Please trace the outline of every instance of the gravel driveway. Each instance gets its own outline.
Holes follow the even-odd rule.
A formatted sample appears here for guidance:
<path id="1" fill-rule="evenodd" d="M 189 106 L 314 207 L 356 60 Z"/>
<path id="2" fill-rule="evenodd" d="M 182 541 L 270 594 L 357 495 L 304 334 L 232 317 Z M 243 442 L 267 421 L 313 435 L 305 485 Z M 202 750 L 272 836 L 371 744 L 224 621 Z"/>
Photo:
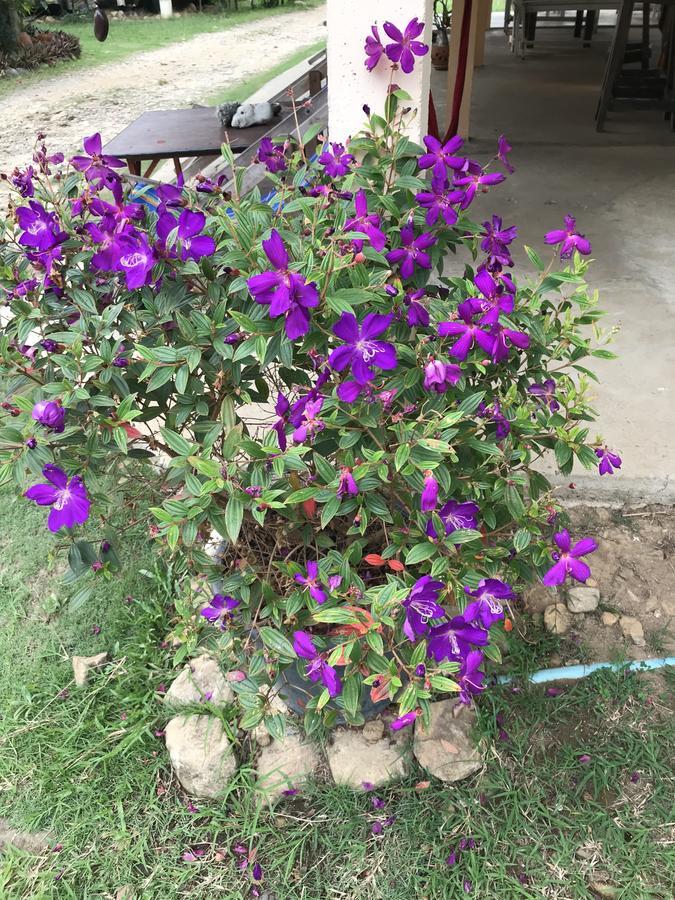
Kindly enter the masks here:
<path id="1" fill-rule="evenodd" d="M 206 33 L 187 41 L 131 56 L 114 63 L 53 76 L 14 91 L 0 99 L 0 172 L 8 172 L 15 166 L 30 163 L 36 131 L 46 131 L 48 149 L 71 155 L 80 148 L 83 136 L 100 130 L 105 143 L 146 110 L 189 107 L 236 83 L 244 82 L 300 48 L 325 38 L 325 6 L 238 25 L 224 32 Z M 112 28 L 108 40 L 115 40 Z"/>

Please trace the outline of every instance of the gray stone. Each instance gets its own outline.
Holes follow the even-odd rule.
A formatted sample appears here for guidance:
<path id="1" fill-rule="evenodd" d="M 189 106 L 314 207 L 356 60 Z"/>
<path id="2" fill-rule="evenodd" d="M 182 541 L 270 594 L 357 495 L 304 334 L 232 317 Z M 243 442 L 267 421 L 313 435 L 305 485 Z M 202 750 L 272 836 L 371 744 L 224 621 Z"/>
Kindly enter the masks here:
<path id="1" fill-rule="evenodd" d="M 166 744 L 174 771 L 183 788 L 192 796 L 214 799 L 221 794 L 236 771 L 237 765 L 233 750 L 220 720 L 212 716 L 204 715 L 183 715 L 172 718 L 168 723 L 165 730 Z"/>
<path id="2" fill-rule="evenodd" d="M 571 616 L 565 605 L 561 602 L 557 602 L 547 607 L 544 612 L 544 625 L 549 632 L 560 635 L 567 633 L 570 629 L 572 625 L 572 621 Z"/>
<path id="3" fill-rule="evenodd" d="M 575 613 L 585 613 L 594 611 L 598 606 L 600 599 L 600 593 L 597 587 L 574 587 L 569 589 L 568 593 L 567 606 L 570 612 Z"/>
<path id="4" fill-rule="evenodd" d="M 77 686 L 83 686 L 87 683 L 90 671 L 103 665 L 108 661 L 108 656 L 107 652 L 103 652 L 90 657 L 74 656 L 71 659 L 75 682 Z"/>
<path id="5" fill-rule="evenodd" d="M 334 733 L 332 744 L 326 749 L 328 762 L 334 782 L 358 789 L 366 782 L 377 788 L 404 777 L 407 772 L 404 736 L 391 733 L 376 741 L 369 741 L 361 731 L 348 729 L 337 729 Z"/>
<path id="6" fill-rule="evenodd" d="M 0 817 L 0 851 L 8 847 L 14 847 L 27 853 L 36 854 L 40 854 L 47 850 L 53 838 L 51 834 L 45 831 L 39 832 L 25 832 L 17 829 L 11 826 L 8 820 Z"/>
<path id="7" fill-rule="evenodd" d="M 271 800 L 277 799 L 285 790 L 297 788 L 313 773 L 319 768 L 321 761 L 319 754 L 313 745 L 303 740 L 302 735 L 287 733 L 282 740 L 274 740 L 262 749 L 256 766 L 257 778 L 257 787 Z"/>
<path id="8" fill-rule="evenodd" d="M 363 736 L 365 740 L 372 743 L 380 740 L 384 734 L 384 722 L 380 719 L 373 719 L 373 720 L 366 722 L 362 730 Z"/>
<path id="9" fill-rule="evenodd" d="M 430 773 L 444 782 L 454 782 L 465 778 L 480 770 L 483 764 L 482 754 L 472 740 L 472 731 L 475 721 L 475 711 L 465 705 L 458 705 L 456 700 L 450 699 L 431 704 L 431 718 L 428 730 L 424 729 L 422 719 L 418 718 L 415 724 L 414 745 L 414 754 L 420 764 Z"/>
<path id="10" fill-rule="evenodd" d="M 269 746 L 272 741 L 272 737 L 264 724 L 260 724 L 253 730 L 252 735 L 258 746 L 263 747 Z"/>
<path id="11" fill-rule="evenodd" d="M 175 708 L 192 704 L 199 704 L 207 701 L 219 705 L 232 702 L 234 698 L 234 694 L 230 685 L 222 673 L 217 661 L 211 656 L 206 653 L 194 659 L 187 665 L 173 682 L 165 696 L 165 703 L 169 706 Z"/>
<path id="12" fill-rule="evenodd" d="M 635 645 L 641 647 L 645 645 L 645 640 L 643 626 L 637 618 L 630 616 L 621 616 L 619 623 L 625 638 L 630 638 Z"/>
<path id="13" fill-rule="evenodd" d="M 602 624 L 608 627 L 615 625 L 619 620 L 619 615 L 608 611 L 602 612 L 601 618 Z"/>

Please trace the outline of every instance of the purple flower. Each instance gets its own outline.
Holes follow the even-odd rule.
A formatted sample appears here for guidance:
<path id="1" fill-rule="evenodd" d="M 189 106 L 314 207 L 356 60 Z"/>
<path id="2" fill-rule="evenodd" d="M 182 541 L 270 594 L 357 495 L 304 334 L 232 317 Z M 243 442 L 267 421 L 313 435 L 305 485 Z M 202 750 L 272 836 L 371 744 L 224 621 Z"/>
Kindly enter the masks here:
<path id="1" fill-rule="evenodd" d="M 263 877 L 263 872 L 262 867 L 260 863 L 256 862 L 253 866 L 251 872 L 253 880 L 257 881 L 261 881 Z"/>
<path id="2" fill-rule="evenodd" d="M 413 71 L 415 63 L 415 56 L 421 57 L 427 54 L 429 49 L 427 44 L 414 40 L 424 31 L 424 24 L 415 17 L 407 24 L 403 33 L 390 22 L 383 23 L 383 29 L 392 42 L 386 46 L 385 51 L 388 58 L 395 63 L 399 63 L 403 72 L 408 74 Z"/>
<path id="3" fill-rule="evenodd" d="M 102 142 L 100 133 L 96 133 L 84 139 L 83 144 L 86 155 L 74 156 L 70 161 L 72 166 L 83 173 L 86 179 L 99 187 L 110 181 L 111 177 L 118 178 L 110 169 L 117 168 L 125 168 L 126 164 L 122 159 L 102 153 Z"/>
<path id="4" fill-rule="evenodd" d="M 310 596 L 319 604 L 323 604 L 327 598 L 327 594 L 323 585 L 319 580 L 319 571 L 318 562 L 314 561 L 307 561 L 306 575 L 304 576 L 297 572 L 294 577 L 296 582 L 303 585 L 309 589 Z"/>
<path id="5" fill-rule="evenodd" d="M 333 333 L 346 342 L 331 352 L 328 362 L 330 366 L 338 371 L 342 371 L 349 365 L 353 376 L 359 384 L 364 385 L 376 375 L 374 369 L 391 370 L 396 368 L 397 364 L 396 350 L 392 344 L 374 339 L 387 330 L 394 316 L 371 313 L 367 314 L 360 326 L 352 313 L 343 313 L 333 328 Z"/>
<path id="6" fill-rule="evenodd" d="M 11 178 L 11 182 L 21 196 L 26 199 L 30 197 L 34 196 L 34 187 L 32 179 L 36 174 L 32 166 L 28 166 L 23 172 L 17 168 Z"/>
<path id="7" fill-rule="evenodd" d="M 472 591 L 466 586 L 464 590 L 468 596 L 475 598 L 464 610 L 463 615 L 467 621 L 478 622 L 485 628 L 490 628 L 494 622 L 504 618 L 504 609 L 501 601 L 513 600 L 516 596 L 509 584 L 497 579 L 488 578 L 480 581 L 476 589 Z"/>
<path id="8" fill-rule="evenodd" d="M 475 529 L 477 526 L 477 517 L 479 512 L 479 508 L 475 502 L 461 502 L 451 499 L 442 506 L 439 512 L 440 517 L 444 524 L 446 536 L 459 529 Z M 426 528 L 426 532 L 429 537 L 438 537 L 431 521 L 428 521 Z"/>
<path id="9" fill-rule="evenodd" d="M 599 473 L 601 476 L 605 474 L 613 474 L 614 469 L 620 469 L 622 461 L 620 456 L 614 452 L 609 450 L 606 446 L 596 448 L 594 452 L 599 461 Z"/>
<path id="10" fill-rule="evenodd" d="M 288 422 L 288 415 L 290 408 L 289 402 L 283 394 L 279 393 L 277 399 L 275 407 L 275 412 L 278 417 L 277 421 L 273 424 L 272 428 L 276 432 L 280 449 L 285 451 L 287 447 L 287 443 L 285 431 L 285 427 Z"/>
<path id="11" fill-rule="evenodd" d="M 354 197 L 355 216 L 347 220 L 344 227 L 344 231 L 357 231 L 366 234 L 374 250 L 381 253 L 386 243 L 386 236 L 380 229 L 380 216 L 376 214 L 369 214 L 365 190 L 359 190 Z M 353 241 L 358 252 L 362 249 L 361 242 Z"/>
<path id="12" fill-rule="evenodd" d="M 216 593 L 213 597 L 210 603 L 201 610 L 200 615 L 207 619 L 211 624 L 215 624 L 219 622 L 224 628 L 224 622 L 230 612 L 240 605 L 240 601 L 230 596 L 227 596 Z"/>
<path id="13" fill-rule="evenodd" d="M 424 389 L 438 393 L 445 393 L 449 388 L 457 383 L 463 374 L 461 368 L 457 365 L 430 358 L 424 368 L 424 380 L 423 385 Z"/>
<path id="14" fill-rule="evenodd" d="M 337 493 L 338 498 L 346 495 L 349 496 L 356 496 L 359 492 L 358 486 L 352 474 L 352 470 L 348 467 L 342 467 L 340 475 Z"/>
<path id="15" fill-rule="evenodd" d="M 260 142 L 259 149 L 256 158 L 256 162 L 263 164 L 270 173 L 277 173 L 287 169 L 284 146 L 278 144 L 274 144 L 269 137 L 264 137 Z"/>
<path id="16" fill-rule="evenodd" d="M 349 173 L 350 169 L 350 164 L 354 162 L 354 156 L 347 152 L 343 144 L 335 142 L 331 144 L 332 153 L 326 149 L 321 153 L 318 160 L 320 165 L 324 167 L 327 175 L 331 178 L 335 178 L 343 176 Z"/>
<path id="17" fill-rule="evenodd" d="M 390 265 L 400 264 L 400 273 L 402 278 L 406 279 L 412 277 L 416 266 L 429 270 L 432 266 L 431 256 L 425 251 L 436 243 L 437 239 L 429 233 L 424 232 L 417 237 L 414 236 L 413 226 L 410 222 L 400 229 L 401 246 L 387 253 L 386 258 Z"/>
<path id="18" fill-rule="evenodd" d="M 316 400 L 307 402 L 303 412 L 301 423 L 295 430 L 293 434 L 293 441 L 296 443 L 303 443 L 308 437 L 313 438 L 324 429 L 325 425 L 318 417 L 321 411 L 324 401 L 324 397 L 320 397 Z"/>
<path id="19" fill-rule="evenodd" d="M 495 401 L 493 405 L 489 407 L 482 403 L 479 406 L 476 413 L 479 417 L 488 419 L 496 424 L 495 435 L 497 439 L 504 439 L 510 432 L 510 423 L 506 417 L 502 414 L 499 403 Z"/>
<path id="20" fill-rule="evenodd" d="M 500 135 L 498 139 L 498 149 L 497 156 L 509 173 L 514 173 L 515 170 L 508 158 L 508 154 L 512 151 L 512 148 L 504 135 Z"/>
<path id="21" fill-rule="evenodd" d="M 28 207 L 17 207 L 16 212 L 16 217 L 22 233 L 19 237 L 19 243 L 26 247 L 35 249 L 44 252 L 51 250 L 66 240 L 68 236 L 66 232 L 61 230 L 59 222 L 55 214 L 47 212 L 43 206 L 36 201 L 30 199 Z"/>
<path id="22" fill-rule="evenodd" d="M 448 622 L 431 628 L 427 651 L 428 655 L 438 661 L 464 659 L 471 650 L 471 645 L 484 646 L 488 645 L 488 632 L 468 622 L 462 615 L 457 615 Z"/>
<path id="23" fill-rule="evenodd" d="M 527 391 L 546 405 L 547 405 L 551 412 L 555 412 L 560 408 L 560 404 L 555 399 L 555 395 L 556 385 L 554 379 L 547 379 L 541 384 L 533 384 L 528 387 Z"/>
<path id="24" fill-rule="evenodd" d="M 419 714 L 416 709 L 397 718 L 391 722 L 390 727 L 391 731 L 397 731 L 402 729 L 413 723 L 415 721 Z"/>
<path id="25" fill-rule="evenodd" d="M 597 545 L 593 539 L 589 537 L 584 538 L 572 546 L 569 533 L 566 529 L 554 535 L 554 541 L 559 551 L 553 553 L 553 559 L 557 561 L 545 574 L 542 579 L 543 584 L 549 586 L 562 584 L 569 573 L 576 581 L 585 582 L 591 574 L 590 567 L 580 558 L 597 550 Z"/>
<path id="26" fill-rule="evenodd" d="M 408 595 L 402 602 L 406 615 L 403 631 L 407 638 L 413 642 L 420 636 L 426 634 L 429 630 L 429 621 L 435 619 L 444 618 L 446 614 L 444 609 L 436 602 L 440 592 L 445 586 L 443 582 L 434 580 L 429 576 L 424 576 L 416 581 Z"/>
<path id="27" fill-rule="evenodd" d="M 32 438 L 27 439 L 25 443 L 26 447 L 31 450 L 36 448 L 37 446 L 37 441 L 34 437 L 30 437 Z"/>
<path id="28" fill-rule="evenodd" d="M 417 665 L 414 672 L 415 676 L 420 677 L 426 677 L 426 668 L 425 664 L 421 664 Z"/>
<path id="29" fill-rule="evenodd" d="M 454 180 L 455 187 L 465 187 L 465 197 L 463 203 L 463 208 L 466 208 L 473 200 L 479 189 L 484 193 L 488 187 L 501 183 L 505 180 L 505 176 L 501 173 L 488 173 L 479 168 L 478 171 L 470 171 L 466 174 L 460 177 L 456 176 Z"/>
<path id="30" fill-rule="evenodd" d="M 428 169 L 433 167 L 434 180 L 438 179 L 442 185 L 446 178 L 446 169 L 461 170 L 465 164 L 466 158 L 453 155 L 462 147 L 464 142 L 462 138 L 458 136 L 452 137 L 444 144 L 437 138 L 431 135 L 427 135 L 422 139 L 428 151 L 419 157 L 418 162 L 419 169 Z"/>
<path id="31" fill-rule="evenodd" d="M 405 295 L 404 302 L 407 307 L 407 313 L 406 320 L 408 325 L 412 327 L 417 326 L 428 327 L 430 322 L 430 318 L 428 310 L 418 301 L 425 296 L 425 290 L 421 289 Z"/>
<path id="32" fill-rule="evenodd" d="M 33 419 L 45 427 L 56 433 L 63 433 L 65 426 L 66 411 L 60 405 L 53 401 L 43 400 L 35 404 L 31 414 Z"/>
<path id="33" fill-rule="evenodd" d="M 181 244 L 181 259 L 185 261 L 191 259 L 197 261 L 203 257 L 212 255 L 215 251 L 216 247 L 214 239 L 201 233 L 205 225 L 205 215 L 201 212 L 183 209 L 177 222 L 177 237 Z M 157 234 L 162 240 L 166 240 L 170 231 L 176 228 L 176 221 L 172 214 L 165 212 L 159 219 L 157 225 Z"/>
<path id="34" fill-rule="evenodd" d="M 436 507 L 438 499 L 439 484 L 430 471 L 426 470 L 424 474 L 425 478 L 421 498 L 421 510 L 424 512 L 432 512 Z"/>
<path id="35" fill-rule="evenodd" d="M 544 239 L 546 244 L 557 246 L 560 245 L 560 260 L 571 258 L 576 249 L 582 255 L 589 255 L 591 252 L 591 245 L 584 235 L 579 234 L 576 230 L 576 218 L 568 214 L 564 219 L 565 228 L 551 231 L 546 234 Z"/>
<path id="36" fill-rule="evenodd" d="M 483 653 L 479 650 L 470 650 L 462 660 L 461 666 L 457 676 L 457 680 L 460 687 L 459 699 L 461 703 L 469 704 L 473 695 L 480 693 L 484 690 L 484 682 L 485 674 L 479 669 L 483 662 Z"/>
<path id="37" fill-rule="evenodd" d="M 257 303 L 270 305 L 270 317 L 285 316 L 285 330 L 289 340 L 294 340 L 309 332 L 310 320 L 308 309 L 319 305 L 319 295 L 315 284 L 306 282 L 303 276 L 288 269 L 289 261 L 288 253 L 278 232 L 273 229 L 269 238 L 262 242 L 263 249 L 274 269 L 248 278 L 248 288 Z"/>
<path id="38" fill-rule="evenodd" d="M 48 484 L 40 483 L 31 487 L 25 492 L 25 496 L 42 506 L 52 506 L 47 523 L 50 531 L 57 532 L 62 527 L 71 528 L 78 524 L 82 524 L 89 518 L 90 503 L 85 486 L 80 476 L 73 476 L 69 481 L 65 472 L 53 464 L 47 464 L 42 471 L 43 476 L 48 480 Z"/>
<path id="39" fill-rule="evenodd" d="M 370 72 L 376 67 L 385 51 L 380 39 L 379 33 L 376 26 L 371 26 L 372 35 L 368 35 L 365 40 L 364 50 L 366 54 L 365 66 Z"/>
<path id="40" fill-rule="evenodd" d="M 480 311 L 486 314 L 494 309 L 507 315 L 513 311 L 514 305 L 514 299 L 512 294 L 506 293 L 486 268 L 480 268 L 474 278 L 474 283 L 482 296 L 469 298 L 467 302 L 471 303 L 474 311 Z"/>
<path id="41" fill-rule="evenodd" d="M 510 345 L 524 350 L 529 347 L 529 337 L 526 333 L 503 327 L 499 324 L 495 324 L 491 331 L 494 341 L 491 354 L 493 363 L 500 363 L 508 358 Z"/>
<path id="42" fill-rule="evenodd" d="M 425 220 L 427 225 L 432 225 L 437 222 L 439 215 L 442 215 L 445 222 L 448 226 L 454 225 L 458 219 L 458 213 L 455 206 L 463 201 L 465 195 L 464 191 L 450 189 L 446 177 L 439 179 L 435 176 L 432 180 L 431 191 L 425 191 L 417 193 L 415 198 L 420 207 L 427 209 Z"/>
<path id="43" fill-rule="evenodd" d="M 513 262 L 508 246 L 517 237 L 517 226 L 512 226 L 504 228 L 501 216 L 493 215 L 491 222 L 483 222 L 484 232 L 480 235 L 481 239 L 480 248 L 488 255 L 488 267 L 497 264 L 503 266 L 512 266 Z"/>
<path id="44" fill-rule="evenodd" d="M 473 321 L 480 311 L 476 311 L 471 301 L 467 300 L 458 305 L 460 320 L 441 322 L 438 327 L 438 335 L 443 336 L 459 336 L 457 341 L 451 347 L 450 354 L 460 360 L 465 360 L 471 348 L 476 344 L 487 353 L 492 353 L 494 345 L 494 337 L 479 326 L 496 322 L 499 314 L 498 308 L 494 308 L 483 315 L 479 324 Z"/>
<path id="45" fill-rule="evenodd" d="M 309 660 L 305 670 L 307 676 L 314 682 L 321 681 L 332 699 L 341 692 L 342 685 L 336 670 L 326 662 L 314 645 L 310 634 L 304 631 L 294 631 L 293 636 L 293 646 L 299 657 Z"/>
<path id="46" fill-rule="evenodd" d="M 115 268 L 125 274 L 126 285 L 129 290 L 140 288 L 151 280 L 152 269 L 156 261 L 156 255 L 154 250 L 150 245 L 146 235 L 141 233 L 134 236 L 128 234 L 122 235 L 117 239 L 117 259 Z"/>

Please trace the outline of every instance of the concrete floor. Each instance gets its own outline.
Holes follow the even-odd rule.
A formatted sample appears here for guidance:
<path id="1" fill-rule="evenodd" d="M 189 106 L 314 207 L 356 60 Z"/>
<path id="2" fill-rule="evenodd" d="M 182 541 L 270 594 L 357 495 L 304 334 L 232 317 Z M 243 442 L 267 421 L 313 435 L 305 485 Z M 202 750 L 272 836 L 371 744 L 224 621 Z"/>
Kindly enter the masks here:
<path id="1" fill-rule="evenodd" d="M 485 65 L 475 72 L 469 149 L 478 160 L 493 154 L 497 136 L 504 132 L 515 149 L 511 157 L 517 172 L 471 207 L 474 220 L 481 221 L 495 211 L 509 224 L 519 225 L 515 273 L 528 274 L 533 270 L 521 247 L 524 243 L 544 252 L 543 234 L 559 226 L 565 213 L 576 215 L 579 228 L 592 241 L 594 263 L 589 273 L 590 286 L 599 289 L 607 327 L 619 328 L 613 348 L 620 359 L 593 363 L 602 383 L 595 387 L 594 403 L 598 413 L 597 430 L 608 445 L 623 456 L 623 471 L 613 478 L 574 470 L 577 494 L 598 501 L 675 502 L 675 137 L 659 111 L 610 112 L 604 134 L 596 133 L 593 118 L 612 30 L 602 28 L 591 49 L 583 49 L 569 27 L 537 29 L 537 43 L 524 60 L 510 54 L 503 31 L 488 32 Z M 433 72 L 432 87 L 441 122 L 445 122 L 446 73 Z M 572 492 L 564 488 L 565 499 L 572 499 Z"/>

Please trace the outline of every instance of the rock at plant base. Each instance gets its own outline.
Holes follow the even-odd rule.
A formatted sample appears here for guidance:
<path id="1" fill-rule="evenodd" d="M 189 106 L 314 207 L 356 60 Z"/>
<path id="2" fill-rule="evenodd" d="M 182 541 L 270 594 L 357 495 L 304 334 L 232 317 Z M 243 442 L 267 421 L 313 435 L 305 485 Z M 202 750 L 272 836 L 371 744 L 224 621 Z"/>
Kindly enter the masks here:
<path id="1" fill-rule="evenodd" d="M 635 645 L 640 647 L 645 645 L 645 638 L 642 624 L 636 618 L 629 616 L 621 616 L 619 623 L 623 633 L 626 638 L 630 638 Z"/>
<path id="2" fill-rule="evenodd" d="M 619 620 L 619 616 L 616 614 L 608 611 L 602 612 L 601 618 L 602 624 L 608 627 L 615 625 Z"/>
<path id="3" fill-rule="evenodd" d="M 77 686 L 84 686 L 88 680 L 90 670 L 104 665 L 108 660 L 108 655 L 106 651 L 90 657 L 73 656 L 71 660 L 74 675 L 74 679 Z"/>
<path id="4" fill-rule="evenodd" d="M 422 719 L 418 718 L 415 724 L 414 745 L 414 754 L 420 764 L 431 774 L 445 782 L 454 782 L 465 778 L 480 770 L 483 764 L 482 754 L 472 740 L 472 731 L 475 721 L 475 712 L 469 707 L 457 704 L 455 699 L 431 703 L 431 718 L 428 730 L 424 730 Z"/>
<path id="5" fill-rule="evenodd" d="M 589 883 L 589 889 L 601 898 L 609 898 L 609 900 L 618 896 L 619 890 L 614 886 L 605 882 L 595 881 Z"/>
<path id="6" fill-rule="evenodd" d="M 384 736 L 384 722 L 380 719 L 374 719 L 365 723 L 363 727 L 362 732 L 364 739 L 370 743 L 378 742 Z"/>
<path id="7" fill-rule="evenodd" d="M 560 635 L 567 633 L 570 629 L 572 625 L 572 618 L 564 603 L 558 602 L 547 607 L 544 612 L 544 625 L 549 632 Z"/>
<path id="8" fill-rule="evenodd" d="M 600 600 L 600 592 L 596 587 L 571 587 L 568 593 L 567 606 L 570 612 L 577 614 L 591 612 L 597 608 Z"/>
<path id="9" fill-rule="evenodd" d="M 302 739 L 301 735 L 287 732 L 282 740 L 273 740 L 261 750 L 256 768 L 257 776 L 257 787 L 271 800 L 277 799 L 285 791 L 297 788 L 313 773 L 317 770 L 321 762 L 319 754 L 314 746 Z"/>
<path id="10" fill-rule="evenodd" d="M 232 702 L 234 695 L 231 687 L 222 673 L 217 661 L 211 656 L 206 653 L 192 660 L 181 672 L 171 685 L 165 696 L 165 703 L 174 708 L 191 704 L 197 704 L 208 701 L 218 705 Z"/>
<path id="11" fill-rule="evenodd" d="M 370 741 L 361 730 L 337 729 L 334 733 L 332 745 L 327 748 L 328 762 L 334 781 L 339 784 L 345 784 L 357 789 L 362 789 L 364 781 L 377 788 L 404 777 L 407 771 L 404 736 L 390 733 L 375 741 Z"/>
<path id="12" fill-rule="evenodd" d="M 525 607 L 530 613 L 543 612 L 547 606 L 557 601 L 558 597 L 557 590 L 553 587 L 548 587 L 540 583 L 537 583 L 529 588 L 524 592 L 523 599 Z"/>
<path id="13" fill-rule="evenodd" d="M 27 853 L 36 854 L 40 854 L 46 851 L 53 839 L 49 832 L 44 831 L 40 832 L 26 832 L 18 830 L 12 827 L 7 819 L 0 818 L 0 851 L 7 847 L 14 847 Z"/>
<path id="14" fill-rule="evenodd" d="M 172 765 L 178 779 L 186 792 L 193 796 L 211 799 L 217 798 L 224 790 L 237 768 L 236 760 L 229 740 L 219 719 L 208 715 L 185 715 L 172 718 L 168 723 L 165 730 L 165 738 Z"/>

